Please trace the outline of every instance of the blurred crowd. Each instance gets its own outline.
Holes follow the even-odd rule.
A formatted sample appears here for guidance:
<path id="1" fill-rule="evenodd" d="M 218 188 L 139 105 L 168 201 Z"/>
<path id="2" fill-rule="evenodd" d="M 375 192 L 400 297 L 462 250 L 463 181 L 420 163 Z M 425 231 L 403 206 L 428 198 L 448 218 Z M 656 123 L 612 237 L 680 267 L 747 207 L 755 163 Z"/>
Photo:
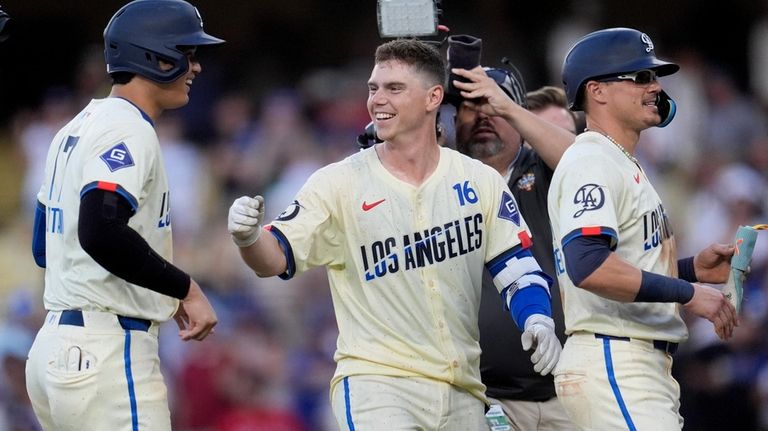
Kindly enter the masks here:
<path id="1" fill-rule="evenodd" d="M 161 333 L 161 354 L 176 431 L 335 430 L 327 391 L 332 373 L 337 331 L 325 271 L 316 270 L 290 281 L 257 279 L 243 264 L 226 231 L 226 213 L 233 199 L 242 195 L 264 194 L 269 220 L 289 205 L 300 186 L 315 169 L 357 151 L 355 140 L 369 120 L 365 106 L 369 68 L 352 66 L 346 68 L 312 70 L 294 87 L 255 92 L 245 90 L 217 91 L 217 85 L 194 89 L 190 107 L 163 115 L 157 125 L 170 183 L 175 262 L 190 269 L 212 301 L 220 320 L 215 335 L 200 343 L 179 341 L 173 321 L 165 324 Z M 714 64 L 693 49 L 659 54 L 681 64 L 680 73 L 660 80 L 666 91 L 678 102 L 678 116 L 668 127 L 644 132 L 637 155 L 668 208 L 680 256 L 691 255 L 711 242 L 731 242 L 737 226 L 768 223 L 768 81 L 768 24 L 754 27 L 750 46 L 755 48 L 751 82 L 738 82 L 726 65 Z M 0 138 L 0 359 L 0 430 L 26 431 L 38 429 L 26 396 L 23 374 L 25 356 L 42 319 L 43 271 L 35 266 L 30 251 L 32 217 L 45 154 L 54 133 L 93 97 L 106 96 L 109 88 L 99 50 L 83 54 L 77 81 L 67 88 L 50 88 L 37 108 L 18 112 Z M 744 297 L 741 325 L 730 342 L 718 341 L 706 320 L 690 320 L 690 339 L 675 356 L 674 371 L 681 387 L 686 430 L 768 430 L 768 233 L 759 234 Z M 450 115 L 444 115 L 445 129 L 452 130 Z"/>

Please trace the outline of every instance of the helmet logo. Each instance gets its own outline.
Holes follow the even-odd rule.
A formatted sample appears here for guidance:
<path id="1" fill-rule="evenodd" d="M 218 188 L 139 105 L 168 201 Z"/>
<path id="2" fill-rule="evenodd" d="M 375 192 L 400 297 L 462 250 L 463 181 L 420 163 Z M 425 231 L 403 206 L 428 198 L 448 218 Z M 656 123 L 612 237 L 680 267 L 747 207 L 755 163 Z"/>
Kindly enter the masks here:
<path id="1" fill-rule="evenodd" d="M 642 32 L 641 38 L 642 42 L 647 45 L 646 46 L 645 50 L 648 54 L 649 53 L 654 50 L 654 45 L 650 38 L 647 34 L 643 33 Z"/>
<path id="2" fill-rule="evenodd" d="M 202 29 L 203 27 L 203 23 L 202 18 L 197 8 L 195 6 L 194 9 L 200 24 L 200 28 Z"/>

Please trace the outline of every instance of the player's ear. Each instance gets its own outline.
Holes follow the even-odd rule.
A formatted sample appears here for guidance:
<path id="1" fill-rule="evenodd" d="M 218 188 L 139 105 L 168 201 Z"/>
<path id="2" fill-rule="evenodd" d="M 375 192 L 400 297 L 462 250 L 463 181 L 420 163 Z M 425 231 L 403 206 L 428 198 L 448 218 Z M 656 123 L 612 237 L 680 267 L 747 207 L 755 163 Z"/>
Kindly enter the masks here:
<path id="1" fill-rule="evenodd" d="M 444 89 L 442 85 L 436 85 L 429 88 L 427 92 L 427 104 L 426 108 L 428 112 L 430 112 L 439 109 L 442 103 L 444 95 Z"/>
<path id="2" fill-rule="evenodd" d="M 584 100 L 586 105 L 587 99 L 593 99 L 600 103 L 605 103 L 606 93 L 606 83 L 602 83 L 597 81 L 591 80 L 586 83 L 584 87 Z"/>

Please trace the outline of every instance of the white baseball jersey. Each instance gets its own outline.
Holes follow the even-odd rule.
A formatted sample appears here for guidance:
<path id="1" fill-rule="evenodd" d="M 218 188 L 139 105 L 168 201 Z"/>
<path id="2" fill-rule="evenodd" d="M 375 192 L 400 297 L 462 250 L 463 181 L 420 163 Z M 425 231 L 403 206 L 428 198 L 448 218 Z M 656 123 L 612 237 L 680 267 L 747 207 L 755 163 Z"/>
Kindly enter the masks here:
<path id="1" fill-rule="evenodd" d="M 439 163 L 432 175 L 418 187 L 399 180 L 383 167 L 373 147 L 317 171 L 302 188 L 293 204 L 268 227 L 285 248 L 289 267 L 284 279 L 316 266 L 327 266 L 339 331 L 336 354 L 337 368 L 331 387 L 345 376 L 365 374 L 393 376 L 423 376 L 457 385 L 482 400 L 486 400 L 479 372 L 478 315 L 483 265 L 530 242 L 530 234 L 502 177 L 490 167 L 450 149 L 441 148 Z M 504 269 L 497 279 L 508 279 L 507 285 L 529 271 L 539 270 L 532 257 L 533 265 L 509 266 L 523 272 L 514 274 Z"/>
<path id="2" fill-rule="evenodd" d="M 121 98 L 107 98 L 93 101 L 60 131 L 52 142 L 47 156 L 44 181 L 37 198 L 46 208 L 46 263 L 44 306 L 49 310 L 74 309 L 104 311 L 131 317 L 138 317 L 158 322 L 168 320 L 176 311 L 179 300 L 130 283 L 110 273 L 93 260 L 81 247 L 78 235 L 78 221 L 81 196 L 88 191 L 97 188 L 114 191 L 127 199 L 136 211 L 129 221 L 129 226 L 140 234 L 157 253 L 167 260 L 172 261 L 172 253 L 169 194 L 165 170 L 157 136 L 151 120 L 129 101 Z"/>
<path id="3" fill-rule="evenodd" d="M 610 300 L 574 286 L 565 270 L 566 264 L 562 251 L 564 245 L 578 236 L 589 235 L 611 235 L 615 253 L 642 270 L 677 278 L 677 257 L 671 228 L 659 196 L 641 169 L 624 154 L 619 147 L 598 132 L 587 132 L 579 135 L 573 145 L 566 150 L 555 171 L 549 190 L 548 198 L 559 283 L 561 287 L 567 334 L 582 331 L 650 340 L 682 341 L 687 338 L 687 328 L 681 318 L 677 303 L 628 303 Z"/>

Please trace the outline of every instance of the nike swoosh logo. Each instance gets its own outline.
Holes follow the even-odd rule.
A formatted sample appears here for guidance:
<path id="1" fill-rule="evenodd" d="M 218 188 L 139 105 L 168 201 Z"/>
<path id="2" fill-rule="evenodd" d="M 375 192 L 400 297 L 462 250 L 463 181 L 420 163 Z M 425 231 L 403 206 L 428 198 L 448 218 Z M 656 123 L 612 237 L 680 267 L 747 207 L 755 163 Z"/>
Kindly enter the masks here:
<path id="1" fill-rule="evenodd" d="M 640 177 L 639 173 L 638 173 L 634 175 L 634 178 L 635 182 L 639 184 L 640 182 Z"/>
<path id="2" fill-rule="evenodd" d="M 367 212 L 385 201 L 385 199 L 381 199 L 381 200 L 368 204 L 364 201 L 362 204 L 362 210 Z"/>

